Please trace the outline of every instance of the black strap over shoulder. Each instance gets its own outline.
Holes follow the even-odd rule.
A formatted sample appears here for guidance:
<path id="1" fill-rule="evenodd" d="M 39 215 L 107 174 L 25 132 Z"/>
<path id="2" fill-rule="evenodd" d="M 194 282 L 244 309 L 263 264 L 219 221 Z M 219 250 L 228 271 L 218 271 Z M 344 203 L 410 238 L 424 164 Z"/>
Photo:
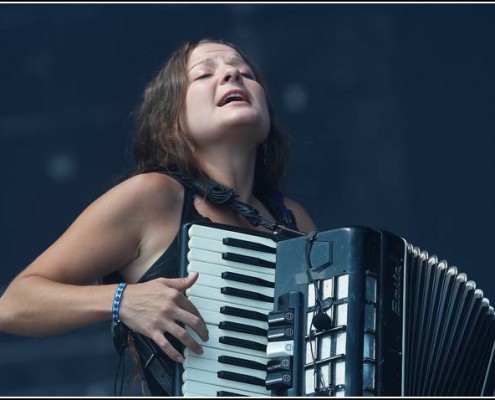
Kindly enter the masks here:
<path id="1" fill-rule="evenodd" d="M 270 221 L 261 216 L 258 210 L 247 204 L 236 199 L 235 189 L 226 187 L 209 178 L 206 181 L 198 177 L 192 178 L 179 172 L 169 171 L 161 168 L 157 168 L 152 171 L 167 174 L 191 189 L 196 193 L 206 198 L 214 204 L 223 205 L 228 205 L 235 211 L 246 218 L 254 227 L 262 226 L 278 234 L 282 233 L 291 236 L 302 236 L 305 234 L 298 230 L 295 217 L 292 211 L 286 208 L 283 202 L 283 198 L 281 192 L 275 191 L 263 196 L 264 202 L 268 209 L 275 217 L 277 222 Z"/>
<path id="2" fill-rule="evenodd" d="M 296 230 L 298 230 L 296 219 L 293 212 L 284 205 L 282 193 L 278 191 L 273 191 L 266 197 L 268 197 L 264 203 L 268 207 L 269 211 L 273 214 L 277 221 L 290 228 Z"/>

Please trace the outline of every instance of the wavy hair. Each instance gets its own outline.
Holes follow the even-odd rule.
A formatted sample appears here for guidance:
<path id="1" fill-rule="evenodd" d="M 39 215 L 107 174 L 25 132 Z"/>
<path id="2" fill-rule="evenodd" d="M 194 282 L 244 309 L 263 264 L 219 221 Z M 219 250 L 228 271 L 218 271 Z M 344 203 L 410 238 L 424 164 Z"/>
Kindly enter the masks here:
<path id="1" fill-rule="evenodd" d="M 267 89 L 260 72 L 256 65 L 250 60 L 234 45 L 223 40 L 213 39 L 204 39 L 196 41 L 189 41 L 173 52 L 169 58 L 153 79 L 146 86 L 141 104 L 136 113 L 136 130 L 133 143 L 133 154 L 136 165 L 135 174 L 147 172 L 158 169 L 164 169 L 168 171 L 176 171 L 191 177 L 206 177 L 200 169 L 191 150 L 192 139 L 182 127 L 180 121 L 180 115 L 184 105 L 188 85 L 187 64 L 190 54 L 197 46 L 207 43 L 217 43 L 226 45 L 237 51 L 252 70 L 257 80 L 264 89 L 266 95 Z M 279 128 L 274 119 L 273 109 L 267 95 L 267 101 L 270 120 L 270 129 L 266 141 L 258 146 L 253 189 L 255 193 L 270 189 L 275 190 L 279 188 L 288 160 L 288 137 Z"/>

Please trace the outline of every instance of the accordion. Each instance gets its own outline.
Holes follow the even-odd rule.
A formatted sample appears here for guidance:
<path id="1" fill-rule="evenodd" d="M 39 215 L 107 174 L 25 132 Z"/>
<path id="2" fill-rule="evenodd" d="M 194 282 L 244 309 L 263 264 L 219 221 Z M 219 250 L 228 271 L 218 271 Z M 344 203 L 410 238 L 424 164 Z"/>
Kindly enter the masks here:
<path id="1" fill-rule="evenodd" d="M 494 309 L 474 282 L 456 268 L 408 243 L 403 238 L 386 231 L 356 226 L 286 238 L 257 231 L 210 223 L 194 223 L 183 226 L 181 237 L 182 277 L 193 271 L 199 272 L 199 279 L 185 294 L 199 310 L 209 329 L 209 340 L 205 343 L 188 327 L 190 333 L 203 347 L 204 353 L 200 356 L 184 348 L 185 363 L 170 369 L 171 396 L 469 396 L 492 395 L 495 384 L 494 366 L 495 322 Z"/>

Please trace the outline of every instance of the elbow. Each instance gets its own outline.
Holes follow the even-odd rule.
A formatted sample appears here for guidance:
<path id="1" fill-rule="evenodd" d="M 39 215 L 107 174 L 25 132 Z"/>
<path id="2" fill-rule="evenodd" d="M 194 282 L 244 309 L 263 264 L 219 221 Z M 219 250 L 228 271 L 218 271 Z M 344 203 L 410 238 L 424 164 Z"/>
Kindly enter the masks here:
<path id="1" fill-rule="evenodd" d="M 0 332 L 7 333 L 13 333 L 12 330 L 13 326 L 12 321 L 15 321 L 15 313 L 6 303 L 4 294 L 0 299 Z"/>
<path id="2" fill-rule="evenodd" d="M 21 336 L 35 337 L 39 337 L 43 336 L 34 331 L 30 325 L 30 319 L 26 312 L 23 312 L 20 307 L 16 306 L 14 302 L 10 301 L 5 294 L 0 299 L 0 332 Z"/>

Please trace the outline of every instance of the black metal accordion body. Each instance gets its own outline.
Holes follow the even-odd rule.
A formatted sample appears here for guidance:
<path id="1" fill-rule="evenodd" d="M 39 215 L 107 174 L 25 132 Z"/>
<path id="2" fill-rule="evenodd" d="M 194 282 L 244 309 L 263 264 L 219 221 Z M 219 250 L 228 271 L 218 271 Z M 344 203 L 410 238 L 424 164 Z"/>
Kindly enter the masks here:
<path id="1" fill-rule="evenodd" d="M 479 288 L 463 273 L 389 232 L 362 227 L 348 227 L 282 240 L 273 235 L 216 224 L 198 223 L 186 225 L 183 229 L 181 249 L 183 276 L 195 270 L 200 274 L 198 281 L 185 293 L 203 315 L 210 333 L 210 340 L 203 344 L 204 354 L 200 356 L 184 349 L 185 363 L 175 369 L 175 396 L 467 396 L 492 395 L 495 381 L 493 356 L 495 339 L 495 312 Z M 188 328 L 192 335 L 201 343 L 200 339 Z"/>

